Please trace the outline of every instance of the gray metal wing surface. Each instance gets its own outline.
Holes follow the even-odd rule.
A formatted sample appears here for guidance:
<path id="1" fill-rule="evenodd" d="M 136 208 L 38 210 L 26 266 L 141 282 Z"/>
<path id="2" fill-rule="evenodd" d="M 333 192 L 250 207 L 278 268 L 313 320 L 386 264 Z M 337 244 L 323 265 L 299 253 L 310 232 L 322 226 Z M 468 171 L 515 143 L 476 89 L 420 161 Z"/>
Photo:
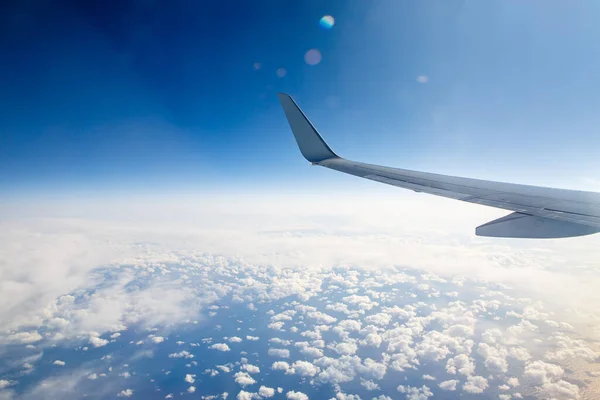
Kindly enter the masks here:
<path id="1" fill-rule="evenodd" d="M 475 228 L 478 236 L 522 238 L 560 238 L 587 235 L 600 232 L 600 193 L 541 187 L 458 177 L 368 164 L 344 159 L 334 153 L 291 97 L 280 92 L 278 96 L 301 153 L 310 163 L 363 178 L 411 190 L 512 211 L 513 213 Z"/>

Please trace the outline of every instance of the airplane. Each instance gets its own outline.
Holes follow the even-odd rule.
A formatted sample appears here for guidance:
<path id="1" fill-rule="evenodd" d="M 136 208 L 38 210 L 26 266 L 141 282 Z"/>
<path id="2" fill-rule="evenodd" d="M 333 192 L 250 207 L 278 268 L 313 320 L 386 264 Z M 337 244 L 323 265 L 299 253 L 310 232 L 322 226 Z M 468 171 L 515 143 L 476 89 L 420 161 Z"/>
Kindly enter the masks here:
<path id="1" fill-rule="evenodd" d="M 512 238 L 527 238 L 536 239 L 573 237 L 593 234 L 600 232 L 600 193 L 595 192 L 560 189 L 466 178 L 368 164 L 345 159 L 337 155 L 329 146 L 289 94 L 278 93 L 278 97 L 301 153 L 311 164 L 321 166 L 355 176 L 415 191 L 512 211 L 513 213 L 477 227 L 475 231 L 477 236 Z"/>

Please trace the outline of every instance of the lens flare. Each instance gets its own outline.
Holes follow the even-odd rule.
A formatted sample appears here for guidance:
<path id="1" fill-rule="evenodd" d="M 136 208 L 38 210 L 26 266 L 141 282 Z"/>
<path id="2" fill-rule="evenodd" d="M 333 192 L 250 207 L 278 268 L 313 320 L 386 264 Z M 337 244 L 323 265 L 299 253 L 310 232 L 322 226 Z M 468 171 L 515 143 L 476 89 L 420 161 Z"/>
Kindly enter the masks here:
<path id="1" fill-rule="evenodd" d="M 276 70 L 276 74 L 279 78 L 283 78 L 287 73 L 287 72 L 285 68 L 280 68 Z"/>
<path id="2" fill-rule="evenodd" d="M 320 26 L 324 29 L 331 29 L 334 25 L 335 21 L 333 17 L 329 15 L 326 15 L 322 17 L 319 22 Z"/>
<path id="3" fill-rule="evenodd" d="M 317 49 L 310 49 L 305 53 L 304 58 L 305 62 L 309 65 L 316 65 L 320 63 L 322 58 L 321 52 Z"/>

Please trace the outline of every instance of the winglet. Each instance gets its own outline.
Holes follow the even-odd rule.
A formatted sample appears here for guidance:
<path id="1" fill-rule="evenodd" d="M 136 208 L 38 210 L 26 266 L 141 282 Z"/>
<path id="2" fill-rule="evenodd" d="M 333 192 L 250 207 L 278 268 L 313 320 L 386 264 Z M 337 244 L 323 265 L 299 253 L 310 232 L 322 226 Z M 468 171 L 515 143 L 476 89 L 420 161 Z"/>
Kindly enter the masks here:
<path id="1" fill-rule="evenodd" d="M 295 102 L 289 95 L 282 93 L 277 93 L 278 97 L 284 111 L 289 124 L 301 152 L 306 159 L 312 163 L 318 163 L 325 160 L 333 158 L 339 158 L 331 149 L 323 139 L 315 128 Z"/>

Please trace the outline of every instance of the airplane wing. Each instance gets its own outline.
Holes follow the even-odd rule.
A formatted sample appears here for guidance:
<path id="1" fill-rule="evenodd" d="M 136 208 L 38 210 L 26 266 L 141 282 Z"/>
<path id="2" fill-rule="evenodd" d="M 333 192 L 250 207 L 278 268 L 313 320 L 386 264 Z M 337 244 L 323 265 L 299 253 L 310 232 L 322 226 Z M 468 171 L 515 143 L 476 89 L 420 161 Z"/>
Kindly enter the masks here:
<path id="1" fill-rule="evenodd" d="M 519 238 L 559 238 L 588 235 L 600 232 L 600 193 L 550 188 L 465 178 L 374 165 L 348 160 L 338 156 L 328 145 L 291 97 L 280 92 L 278 96 L 292 131 L 302 154 L 310 163 L 371 180 L 415 191 L 513 211 L 513 213 L 482 225 L 476 228 L 476 235 L 481 236 Z"/>

